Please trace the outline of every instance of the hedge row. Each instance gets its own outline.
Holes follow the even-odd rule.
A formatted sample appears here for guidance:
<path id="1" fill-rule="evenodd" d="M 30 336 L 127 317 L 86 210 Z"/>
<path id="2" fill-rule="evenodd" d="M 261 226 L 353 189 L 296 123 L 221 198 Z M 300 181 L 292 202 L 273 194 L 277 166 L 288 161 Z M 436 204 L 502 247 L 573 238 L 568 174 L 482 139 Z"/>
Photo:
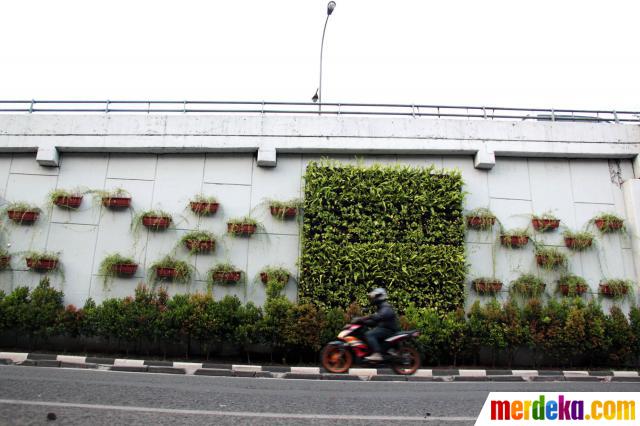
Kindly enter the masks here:
<path id="1" fill-rule="evenodd" d="M 354 300 L 362 304 L 366 302 L 366 293 L 374 287 L 382 286 L 388 289 L 391 301 L 402 311 L 410 304 L 447 311 L 462 305 L 464 300 L 463 282 L 466 270 L 463 244 L 464 238 L 464 227 L 462 215 L 463 183 L 459 172 L 399 166 L 379 166 L 366 167 L 325 162 L 308 164 L 305 176 L 304 216 L 300 282 L 298 288 L 300 301 L 328 307 L 345 307 Z"/>
<path id="2" fill-rule="evenodd" d="M 134 297 L 108 299 L 98 306 L 90 298 L 81 310 L 71 305 L 64 307 L 62 292 L 51 287 L 45 278 L 34 290 L 21 286 L 8 295 L 0 294 L 0 332 L 13 331 L 24 334 L 46 347 L 46 338 L 59 335 L 82 339 L 96 336 L 135 345 L 139 352 L 148 353 L 150 347 L 164 348 L 181 344 L 187 356 L 195 343 L 206 356 L 223 343 L 233 345 L 248 354 L 253 345 L 260 344 L 292 361 L 316 361 L 319 349 L 327 342 L 334 339 L 341 328 L 353 315 L 363 315 L 358 307 L 324 309 L 308 304 L 295 305 L 282 296 L 271 297 L 262 309 L 250 303 L 244 305 L 235 297 L 228 296 L 218 301 L 205 294 L 179 294 L 170 298 L 163 289 L 154 290 L 141 285 L 136 290 Z M 482 353 L 490 350 L 492 362 L 510 365 L 521 350 L 533 353 L 532 366 L 543 365 L 563 366 L 588 365 L 621 366 L 636 362 L 640 356 L 640 309 L 634 306 L 627 317 L 615 306 L 608 315 L 593 301 L 587 304 L 577 299 L 559 302 L 552 300 L 545 305 L 535 299 L 520 307 L 513 300 L 501 305 L 495 300 L 483 306 L 477 301 L 466 315 L 461 309 L 443 314 L 433 309 L 409 307 L 400 321 L 405 328 L 419 328 L 422 332 L 416 343 L 424 355 L 426 365 L 479 364 Z"/>

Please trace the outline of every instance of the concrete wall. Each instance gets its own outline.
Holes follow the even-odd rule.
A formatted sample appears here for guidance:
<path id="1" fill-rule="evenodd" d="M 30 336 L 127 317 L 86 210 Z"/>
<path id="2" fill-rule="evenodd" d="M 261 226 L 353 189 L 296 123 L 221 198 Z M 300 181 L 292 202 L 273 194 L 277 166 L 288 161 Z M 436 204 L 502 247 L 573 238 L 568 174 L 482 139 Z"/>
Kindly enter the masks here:
<path id="1" fill-rule="evenodd" d="M 0 201 L 28 201 L 44 206 L 47 193 L 54 188 L 125 189 L 132 194 L 134 211 L 161 208 L 174 214 L 175 228 L 161 233 L 150 233 L 143 229 L 137 238 L 129 230 L 132 212 L 111 212 L 93 204 L 87 195 L 79 211 L 49 210 L 33 228 L 6 223 L 2 241 L 11 244 L 10 251 L 39 250 L 61 251 L 65 277 L 53 276 L 53 281 L 64 289 L 67 303 L 82 304 L 89 295 L 98 301 L 107 297 L 130 295 L 152 262 L 175 249 L 177 256 L 193 263 L 198 274 L 190 285 L 169 284 L 169 293 L 206 291 L 205 271 L 218 261 L 230 261 L 247 273 L 246 285 L 213 287 L 215 297 L 236 293 L 243 301 L 264 302 L 264 287 L 256 275 L 266 265 L 282 265 L 296 272 L 299 249 L 299 228 L 296 222 L 281 222 L 270 217 L 265 200 L 301 197 L 306 163 L 327 156 L 346 162 L 355 161 L 393 163 L 461 169 L 467 187 L 466 208 L 490 207 L 506 228 L 526 227 L 532 215 L 552 211 L 567 228 L 580 229 L 598 212 L 614 212 L 636 223 L 638 218 L 627 218 L 621 183 L 634 177 L 632 162 L 639 151 L 640 133 L 637 126 L 575 123 L 514 123 L 455 120 L 284 118 L 244 118 L 169 116 L 0 116 Z M 536 272 L 532 245 L 523 250 L 507 250 L 496 244 L 497 230 L 492 233 L 470 231 L 467 236 L 469 279 L 490 274 L 508 282 L 524 272 Z M 636 278 L 631 236 L 617 235 L 599 236 L 595 250 L 570 255 L 570 271 L 586 277 L 594 293 L 601 278 Z M 132 255 L 142 264 L 135 279 L 117 279 L 107 288 L 97 273 L 102 258 L 115 251 Z M 220 237 L 214 254 L 191 256 L 176 243 L 186 231 L 198 228 L 211 230 Z M 27 270 L 21 257 L 13 256 L 12 271 L 0 272 L 0 289 L 8 291 L 18 285 L 36 285 L 41 275 Z M 225 235 L 226 219 L 251 214 L 263 221 L 265 228 L 252 238 L 230 238 Z M 190 198 L 199 193 L 216 196 L 222 206 L 215 216 L 199 219 L 186 208 Z M 561 231 L 535 236 L 545 244 L 562 247 Z M 54 151 L 58 167 L 41 167 L 35 157 Z M 478 156 L 491 152 L 489 168 L 478 168 Z M 265 153 L 272 153 L 276 167 L 261 167 Z M 293 279 L 285 291 L 294 300 L 296 288 Z M 550 283 L 558 274 L 542 273 Z M 469 303 L 478 297 L 470 291 Z"/>

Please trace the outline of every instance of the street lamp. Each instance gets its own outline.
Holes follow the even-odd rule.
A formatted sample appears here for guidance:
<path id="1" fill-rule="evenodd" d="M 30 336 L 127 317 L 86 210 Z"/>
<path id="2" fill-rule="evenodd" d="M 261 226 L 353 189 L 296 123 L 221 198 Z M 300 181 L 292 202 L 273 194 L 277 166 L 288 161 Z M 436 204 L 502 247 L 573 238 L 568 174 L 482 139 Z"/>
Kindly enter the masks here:
<path id="1" fill-rule="evenodd" d="M 328 21 L 329 17 L 333 12 L 336 6 L 335 1 L 330 1 L 327 5 L 327 15 L 324 26 L 323 31 L 321 44 L 320 55 L 320 62 L 319 83 L 319 87 L 312 99 L 314 102 L 318 101 L 319 107 L 319 113 L 321 113 L 322 99 L 322 69 L 323 47 L 325 34 Z"/>

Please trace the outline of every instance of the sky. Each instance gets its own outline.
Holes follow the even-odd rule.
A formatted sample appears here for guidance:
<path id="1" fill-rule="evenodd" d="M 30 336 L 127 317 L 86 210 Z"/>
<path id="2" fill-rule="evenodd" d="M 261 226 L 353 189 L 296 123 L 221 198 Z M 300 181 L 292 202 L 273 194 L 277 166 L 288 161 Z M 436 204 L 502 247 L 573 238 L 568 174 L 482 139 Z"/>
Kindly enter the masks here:
<path id="1" fill-rule="evenodd" d="M 328 23 L 324 45 L 323 72 L 323 101 L 328 102 L 360 102 L 554 108 L 640 110 L 640 0 L 548 0 L 528 1 L 506 0 L 336 0 L 337 6 Z M 173 0 L 114 0 L 102 1 L 80 0 L 1 0 L 0 7 L 0 99 L 171 100 L 310 101 L 318 86 L 321 36 L 326 14 L 326 0 Z"/>

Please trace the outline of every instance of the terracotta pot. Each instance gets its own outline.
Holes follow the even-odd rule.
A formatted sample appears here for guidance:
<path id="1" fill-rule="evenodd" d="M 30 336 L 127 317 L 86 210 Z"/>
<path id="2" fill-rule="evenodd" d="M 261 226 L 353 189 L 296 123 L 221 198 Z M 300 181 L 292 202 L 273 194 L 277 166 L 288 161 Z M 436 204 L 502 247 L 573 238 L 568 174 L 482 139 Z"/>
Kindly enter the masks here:
<path id="1" fill-rule="evenodd" d="M 83 197 L 82 195 L 78 196 L 58 196 L 54 202 L 56 206 L 63 208 L 76 209 L 81 205 Z"/>
<path id="2" fill-rule="evenodd" d="M 298 211 L 299 210 L 295 207 L 284 207 L 270 206 L 270 211 L 273 216 L 288 218 L 292 218 L 296 216 Z"/>
<path id="3" fill-rule="evenodd" d="M 54 259 L 43 259 L 35 260 L 27 257 L 26 261 L 27 267 L 30 269 L 40 271 L 53 270 L 57 268 L 58 264 L 58 260 Z"/>
<path id="4" fill-rule="evenodd" d="M 265 285 L 269 281 L 269 277 L 267 273 L 265 272 L 261 272 L 260 275 L 261 280 Z M 286 284 L 289 280 L 290 277 L 287 273 L 286 277 L 280 277 L 280 278 L 278 281 L 278 282 Z"/>
<path id="5" fill-rule="evenodd" d="M 606 284 L 600 284 L 599 286 L 599 290 L 600 294 L 606 295 L 609 296 L 613 296 L 614 292 L 613 291 L 609 285 L 605 283 Z M 627 294 L 628 290 L 626 287 L 621 289 L 621 293 L 623 294 Z"/>
<path id="6" fill-rule="evenodd" d="M 177 275 L 177 271 L 175 268 L 161 267 L 157 267 L 156 270 L 156 276 L 159 278 L 165 278 L 172 279 L 176 277 Z"/>
<path id="7" fill-rule="evenodd" d="M 114 271 L 118 276 L 132 276 L 136 273 L 138 266 L 137 264 L 116 264 L 112 266 Z"/>
<path id="8" fill-rule="evenodd" d="M 506 246 L 519 247 L 525 246 L 529 241 L 529 237 L 527 236 L 501 236 L 500 239 L 501 239 L 501 243 Z"/>
<path id="9" fill-rule="evenodd" d="M 216 213 L 219 207 L 219 203 L 201 202 L 190 202 L 190 209 L 195 213 L 199 215 L 210 215 Z"/>
<path id="10" fill-rule="evenodd" d="M 241 272 L 239 271 L 231 271 L 229 272 L 215 272 L 211 275 L 215 282 L 216 281 L 221 282 L 234 283 L 240 281 L 241 277 Z"/>
<path id="11" fill-rule="evenodd" d="M 476 292 L 481 294 L 490 293 L 495 293 L 501 291 L 503 283 L 497 280 L 495 281 L 473 280 L 473 285 Z"/>
<path id="12" fill-rule="evenodd" d="M 9 255 L 5 255 L 7 256 L 0 256 L 0 269 L 5 269 L 10 264 L 11 256 Z"/>
<path id="13" fill-rule="evenodd" d="M 538 254 L 537 256 L 536 254 L 536 262 L 538 266 L 549 265 L 547 264 L 552 263 L 553 266 L 557 266 L 562 264 L 562 260 L 560 259 L 556 259 L 555 258 L 553 262 L 550 262 L 550 258 L 546 255 L 542 255 Z"/>
<path id="14" fill-rule="evenodd" d="M 581 295 L 585 293 L 587 291 L 588 287 L 585 285 L 576 285 L 574 288 L 574 293 L 577 295 Z M 559 288 L 560 292 L 563 296 L 568 296 L 569 294 L 569 285 L 567 284 L 559 284 Z"/>
<path id="15" fill-rule="evenodd" d="M 622 220 L 609 220 L 608 222 L 602 219 L 598 219 L 594 221 L 596 226 L 601 231 L 606 229 L 613 230 L 617 230 L 622 228 L 624 224 Z"/>
<path id="16" fill-rule="evenodd" d="M 548 231 L 557 229 L 559 227 L 560 221 L 559 219 L 532 219 L 532 224 L 535 230 L 541 230 Z"/>
<path id="17" fill-rule="evenodd" d="M 490 223 L 492 227 L 495 223 L 496 218 L 486 218 L 473 216 L 469 216 L 468 218 L 467 216 L 467 223 L 470 228 L 477 229 L 484 227 L 487 222 L 491 222 Z"/>
<path id="18" fill-rule="evenodd" d="M 240 224 L 232 223 L 228 223 L 228 232 L 233 234 L 244 235 L 250 235 L 256 232 L 256 225 L 248 224 L 244 223 Z"/>
<path id="19" fill-rule="evenodd" d="M 204 252 L 208 252 L 214 249 L 215 245 L 215 241 L 211 240 L 186 240 L 185 243 L 186 246 L 189 251 Z"/>
<path id="20" fill-rule="evenodd" d="M 165 229 L 169 227 L 171 223 L 172 219 L 168 217 L 143 216 L 142 221 L 143 225 L 148 228 L 153 229 Z"/>
<path id="21" fill-rule="evenodd" d="M 21 211 L 7 210 L 7 214 L 10 219 L 17 223 L 33 223 L 38 219 L 39 215 L 39 211 Z"/>
<path id="22" fill-rule="evenodd" d="M 572 237 L 565 237 L 564 239 L 565 245 L 566 247 L 571 249 L 575 249 L 578 240 Z M 590 239 L 585 241 L 587 247 L 591 247 L 593 241 L 594 240 Z"/>
<path id="23" fill-rule="evenodd" d="M 102 197 L 102 206 L 112 209 L 122 209 L 129 208 L 131 203 L 131 197 Z"/>

